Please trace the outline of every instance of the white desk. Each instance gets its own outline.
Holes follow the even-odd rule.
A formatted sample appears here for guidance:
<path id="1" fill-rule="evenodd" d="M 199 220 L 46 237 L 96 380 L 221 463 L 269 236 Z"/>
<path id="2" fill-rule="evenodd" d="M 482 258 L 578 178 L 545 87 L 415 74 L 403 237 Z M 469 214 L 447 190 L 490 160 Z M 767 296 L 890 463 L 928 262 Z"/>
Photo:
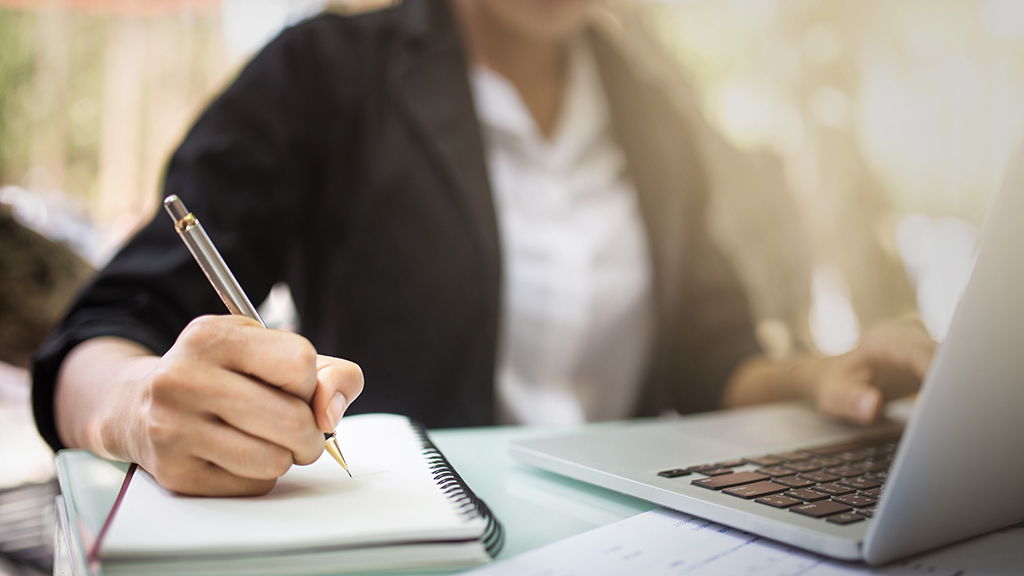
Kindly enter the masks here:
<path id="1" fill-rule="evenodd" d="M 511 440 L 555 433 L 569 429 L 522 427 L 456 429 L 431 432 L 432 439 L 478 496 L 484 499 L 504 526 L 506 541 L 498 560 L 509 558 L 590 530 L 629 518 L 657 507 L 644 501 L 548 473 L 517 462 L 508 455 L 508 444 Z M 68 543 L 57 537 L 54 575 L 87 576 L 81 563 L 82 552 L 69 549 Z M 1019 573 L 1012 566 L 998 574 L 1024 574 L 1024 541 L 1018 546 L 1013 539 L 1008 554 L 1007 561 L 1011 564 L 1021 563 Z M 958 554 L 954 546 L 939 553 L 943 555 Z M 1024 537 L 1024 530 L 1017 528 L 1012 538 Z M 422 573 L 433 575 L 451 573 L 434 571 Z M 411 576 L 421 573 L 405 571 L 400 574 Z M 917 569 L 897 573 L 918 574 Z M 612 423 L 588 426 L 618 426 Z M 860 571 L 851 565 L 851 573 Z"/>
<path id="2" fill-rule="evenodd" d="M 504 428 L 449 430 L 431 433 L 432 439 L 475 492 L 486 501 L 504 525 L 506 533 L 505 547 L 498 558 L 506 558 L 588 530 L 624 519 L 658 507 L 645 501 L 540 470 L 514 460 L 508 453 L 508 442 L 517 439 L 552 434 L 557 428 Z"/>

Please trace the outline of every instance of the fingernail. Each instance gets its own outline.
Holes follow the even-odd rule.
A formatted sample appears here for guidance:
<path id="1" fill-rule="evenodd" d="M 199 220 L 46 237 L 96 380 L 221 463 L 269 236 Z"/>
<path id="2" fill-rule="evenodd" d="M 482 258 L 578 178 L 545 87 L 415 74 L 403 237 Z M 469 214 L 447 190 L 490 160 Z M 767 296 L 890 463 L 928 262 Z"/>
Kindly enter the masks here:
<path id="1" fill-rule="evenodd" d="M 861 418 L 866 421 L 874 419 L 878 405 L 878 398 L 876 394 L 870 393 L 865 393 L 860 397 L 858 404 L 858 412 Z"/>
<path id="2" fill-rule="evenodd" d="M 334 427 L 337 427 L 344 412 L 347 407 L 347 400 L 343 394 L 339 392 L 336 392 L 327 409 L 328 416 Z"/>

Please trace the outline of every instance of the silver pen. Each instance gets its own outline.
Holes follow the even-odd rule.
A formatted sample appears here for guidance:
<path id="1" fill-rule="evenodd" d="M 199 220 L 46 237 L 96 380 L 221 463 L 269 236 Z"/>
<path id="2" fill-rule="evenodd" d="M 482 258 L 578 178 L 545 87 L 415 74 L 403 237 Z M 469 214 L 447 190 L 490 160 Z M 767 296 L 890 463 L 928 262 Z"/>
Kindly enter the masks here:
<path id="1" fill-rule="evenodd" d="M 266 329 L 266 325 L 230 270 L 198 220 L 185 206 L 177 196 L 172 194 L 164 198 L 164 207 L 173 221 L 176 230 L 221 299 L 232 314 L 245 316 L 258 322 Z M 325 434 L 325 448 L 350 476 L 352 475 L 338 445 L 336 434 Z"/>

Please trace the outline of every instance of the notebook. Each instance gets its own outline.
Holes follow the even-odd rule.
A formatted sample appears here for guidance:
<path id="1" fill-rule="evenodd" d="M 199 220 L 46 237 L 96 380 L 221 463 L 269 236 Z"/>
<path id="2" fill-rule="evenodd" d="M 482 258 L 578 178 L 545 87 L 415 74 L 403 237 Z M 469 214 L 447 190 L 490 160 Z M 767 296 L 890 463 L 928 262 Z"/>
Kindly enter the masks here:
<path id="1" fill-rule="evenodd" d="M 375 414 L 344 417 L 338 429 L 338 438 L 354 477 L 350 478 L 327 453 L 310 466 L 293 466 L 267 495 L 247 498 L 185 497 L 165 490 L 141 468 L 135 475 L 101 548 L 102 571 L 106 574 L 314 574 L 430 567 L 470 566 L 487 562 L 499 551 L 503 541 L 501 525 L 426 436 L 425 430 L 401 415 Z M 103 460 L 82 451 L 61 451 L 57 457 L 58 475 L 70 517 L 69 525 L 78 528 L 83 551 L 91 545 L 122 481 L 124 466 Z"/>

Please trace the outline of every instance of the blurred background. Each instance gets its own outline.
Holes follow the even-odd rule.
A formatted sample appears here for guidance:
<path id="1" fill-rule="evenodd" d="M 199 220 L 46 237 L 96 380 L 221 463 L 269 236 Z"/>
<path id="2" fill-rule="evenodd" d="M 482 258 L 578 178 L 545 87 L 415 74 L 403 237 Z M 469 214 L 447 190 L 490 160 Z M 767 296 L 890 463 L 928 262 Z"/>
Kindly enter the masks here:
<path id="1" fill-rule="evenodd" d="M 861 331 L 880 319 L 919 313 L 931 334 L 941 341 L 973 261 L 978 231 L 1024 129 L 1024 2 L 1013 0 L 606 0 L 594 16 L 600 27 L 618 39 L 639 69 L 666 89 L 693 124 L 712 182 L 714 232 L 733 258 L 749 290 L 763 344 L 775 357 L 810 348 L 834 355 L 853 348 Z M 284 27 L 325 9 L 359 11 L 390 3 L 383 0 L 0 0 L 0 456 L 0 552 L 46 570 L 46 552 L 33 547 L 51 535 L 7 526 L 23 517 L 3 500 L 14 485 L 52 486 L 51 454 L 33 430 L 28 410 L 28 360 L 79 286 L 157 209 L 164 164 L 198 113 L 252 55 Z M 294 325 L 286 287 L 278 287 L 263 308 L 265 319 L 278 326 Z M 28 570 L 0 558 L 0 574 Z"/>

